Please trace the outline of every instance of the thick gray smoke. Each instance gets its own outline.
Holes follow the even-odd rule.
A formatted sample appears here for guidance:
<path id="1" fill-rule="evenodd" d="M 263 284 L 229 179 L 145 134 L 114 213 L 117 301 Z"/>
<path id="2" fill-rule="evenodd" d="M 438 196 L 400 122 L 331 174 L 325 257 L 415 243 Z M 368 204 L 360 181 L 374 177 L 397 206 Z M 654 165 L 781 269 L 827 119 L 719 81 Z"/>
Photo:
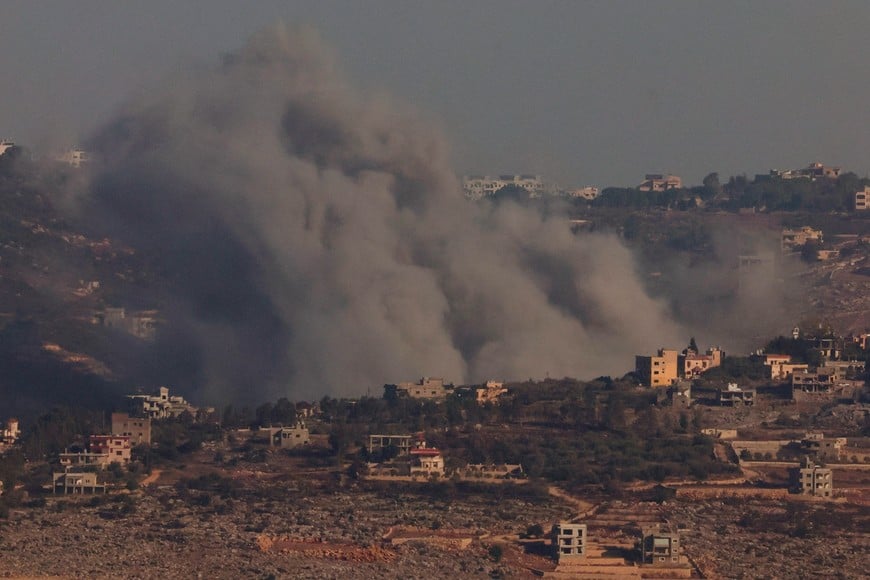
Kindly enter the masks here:
<path id="1" fill-rule="evenodd" d="M 118 225 L 126 238 L 159 254 L 179 307 L 170 313 L 183 352 L 205 396 L 266 399 L 277 396 L 357 395 L 385 384 L 431 375 L 458 382 L 552 376 L 620 375 L 632 367 L 634 354 L 687 340 L 658 302 L 648 298 L 637 278 L 630 253 L 612 236 L 575 237 L 563 218 L 548 219 L 512 203 L 483 207 L 462 200 L 442 136 L 408 109 L 382 98 L 361 98 L 347 87 L 317 36 L 280 27 L 258 35 L 214 70 L 202 71 L 157 90 L 125 108 L 93 141 L 106 164 L 92 186 L 91 210 Z"/>

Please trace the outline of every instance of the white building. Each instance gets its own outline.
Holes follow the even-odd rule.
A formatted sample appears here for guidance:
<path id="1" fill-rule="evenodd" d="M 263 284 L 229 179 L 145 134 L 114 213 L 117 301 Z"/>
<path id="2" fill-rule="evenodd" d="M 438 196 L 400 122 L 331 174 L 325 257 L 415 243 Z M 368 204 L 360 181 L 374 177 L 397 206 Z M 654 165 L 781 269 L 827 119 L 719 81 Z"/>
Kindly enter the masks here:
<path id="1" fill-rule="evenodd" d="M 496 177 L 480 175 L 469 175 L 463 177 L 463 189 L 466 197 L 472 200 L 478 200 L 494 194 L 502 188 L 511 185 L 520 187 L 528 192 L 530 197 L 537 197 L 544 191 L 544 185 L 542 175 L 522 174 L 520 175 L 500 175 Z"/>
<path id="2" fill-rule="evenodd" d="M 160 419 L 177 417 L 188 411 L 194 417 L 199 409 L 191 405 L 182 396 L 170 396 L 168 387 L 159 387 L 157 395 L 147 395 L 143 394 L 129 395 L 126 397 L 130 400 L 131 412 L 135 415 L 139 415 L 153 419 Z"/>
<path id="3" fill-rule="evenodd" d="M 89 153 L 81 149 L 76 148 L 72 148 L 58 155 L 56 158 L 57 161 L 68 165 L 75 168 L 79 168 L 83 165 L 89 163 L 91 160 Z"/>
<path id="4" fill-rule="evenodd" d="M 284 448 L 293 448 L 310 444 L 310 437 L 308 428 L 302 421 L 298 421 L 294 427 L 283 427 L 271 429 L 270 445 Z"/>
<path id="5" fill-rule="evenodd" d="M 574 198 L 581 198 L 586 200 L 591 201 L 597 198 L 600 194 L 600 189 L 597 187 L 589 186 L 584 187 L 568 191 L 569 197 Z"/>

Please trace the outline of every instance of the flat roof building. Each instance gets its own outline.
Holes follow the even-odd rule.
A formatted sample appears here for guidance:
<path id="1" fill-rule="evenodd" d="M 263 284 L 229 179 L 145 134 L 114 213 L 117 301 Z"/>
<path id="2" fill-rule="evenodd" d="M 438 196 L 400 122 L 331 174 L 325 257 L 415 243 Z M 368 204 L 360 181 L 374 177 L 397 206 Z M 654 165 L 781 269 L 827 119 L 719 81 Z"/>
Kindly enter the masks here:
<path id="1" fill-rule="evenodd" d="M 552 527 L 552 539 L 557 561 L 568 559 L 582 558 L 586 556 L 587 534 L 587 525 L 565 522 L 559 522 Z"/>

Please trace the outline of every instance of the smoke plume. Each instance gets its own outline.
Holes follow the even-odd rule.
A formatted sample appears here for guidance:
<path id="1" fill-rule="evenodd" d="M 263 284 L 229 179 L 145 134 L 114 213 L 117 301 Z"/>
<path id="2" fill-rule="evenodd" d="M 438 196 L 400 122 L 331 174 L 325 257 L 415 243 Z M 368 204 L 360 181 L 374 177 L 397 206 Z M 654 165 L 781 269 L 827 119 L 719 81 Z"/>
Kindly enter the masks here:
<path id="1" fill-rule="evenodd" d="M 634 354 L 670 344 L 683 344 L 689 334 L 677 328 L 660 302 L 651 299 L 638 281 L 632 256 L 615 238 L 603 235 L 574 236 L 563 218 L 550 219 L 515 204 L 478 205 L 465 202 L 451 167 L 444 138 L 410 108 L 388 100 L 357 95 L 341 78 L 333 57 L 314 33 L 278 27 L 257 35 L 213 70 L 196 71 L 130 103 L 94 137 L 93 145 L 104 162 L 91 187 L 88 208 L 132 243 L 159 256 L 175 303 L 167 309 L 176 346 L 166 349 L 166 359 L 181 358 L 205 398 L 313 397 L 362 394 L 383 384 L 432 375 L 460 383 L 496 378 L 620 375 L 632 367 Z"/>

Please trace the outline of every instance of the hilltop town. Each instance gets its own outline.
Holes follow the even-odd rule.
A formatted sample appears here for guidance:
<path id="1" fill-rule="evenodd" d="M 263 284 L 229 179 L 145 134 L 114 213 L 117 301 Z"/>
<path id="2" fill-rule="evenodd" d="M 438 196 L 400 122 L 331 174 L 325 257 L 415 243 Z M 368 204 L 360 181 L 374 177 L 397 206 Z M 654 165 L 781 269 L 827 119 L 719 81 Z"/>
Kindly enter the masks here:
<path id="1" fill-rule="evenodd" d="M 777 299 L 761 305 L 756 320 L 739 320 L 741 349 L 687 340 L 623 358 L 621 372 L 599 377 L 496 377 L 478 384 L 459 384 L 457 377 L 394 377 L 391 384 L 358 385 L 359 396 L 264 400 L 223 399 L 191 384 L 184 364 L 191 356 L 162 342 L 183 312 L 167 296 L 170 283 L 158 257 L 63 214 L 51 192 L 97 161 L 79 148 L 37 167 L 9 141 L 0 146 L 0 216 L 5 237 L 0 252 L 2 403 L 0 407 L 0 573 L 13 576 L 192 576 L 209 569 L 215 577 L 403 577 L 696 578 L 776 576 L 862 577 L 868 556 L 870 419 L 866 364 L 870 358 L 869 180 L 822 164 L 719 183 L 715 173 L 693 188 L 671 174 L 649 174 L 634 188 L 560 188 L 535 175 L 470 176 L 463 181 L 468 204 L 515 203 L 555 216 L 550 223 L 579 237 L 603 230 L 614 234 L 642 257 L 638 266 L 651 293 L 667 298 L 699 336 L 712 336 L 713 311 L 756 296 L 758 280 L 773 281 Z M 712 263 L 725 266 L 710 288 L 700 284 Z M 769 313 L 772 323 L 754 328 Z"/>

